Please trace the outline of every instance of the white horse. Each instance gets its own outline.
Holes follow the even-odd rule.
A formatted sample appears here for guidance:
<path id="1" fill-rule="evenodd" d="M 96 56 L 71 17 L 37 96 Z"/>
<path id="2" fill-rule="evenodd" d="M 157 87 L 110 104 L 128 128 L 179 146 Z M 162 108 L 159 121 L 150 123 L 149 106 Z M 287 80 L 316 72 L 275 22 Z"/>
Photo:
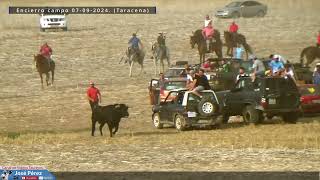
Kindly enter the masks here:
<path id="1" fill-rule="evenodd" d="M 157 73 L 157 66 L 160 59 L 160 63 L 161 69 L 159 66 L 159 70 L 158 73 L 163 72 L 164 72 L 164 64 L 163 60 L 166 59 L 167 61 L 168 67 L 170 67 L 170 61 L 169 50 L 166 45 L 165 48 L 161 48 L 157 42 L 152 44 L 152 54 L 153 54 L 152 58 L 154 59 L 155 73 L 156 75 Z"/>

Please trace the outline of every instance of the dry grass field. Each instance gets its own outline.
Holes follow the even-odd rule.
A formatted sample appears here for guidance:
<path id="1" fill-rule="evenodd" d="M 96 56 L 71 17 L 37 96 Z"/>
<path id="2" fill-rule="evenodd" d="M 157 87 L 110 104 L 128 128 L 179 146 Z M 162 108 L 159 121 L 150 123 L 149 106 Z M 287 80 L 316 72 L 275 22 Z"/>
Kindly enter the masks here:
<path id="1" fill-rule="evenodd" d="M 43 165 L 53 171 L 142 171 L 167 170 L 208 171 L 241 170 L 246 171 L 271 170 L 320 170 L 320 124 L 319 117 L 303 118 L 295 125 L 284 124 L 278 119 L 259 126 L 244 126 L 238 123 L 230 124 L 216 130 L 194 130 L 180 133 L 172 128 L 157 130 L 153 128 L 151 121 L 151 107 L 148 100 L 147 85 L 154 72 L 150 49 L 160 31 L 167 31 L 167 43 L 171 52 L 172 61 L 187 60 L 191 63 L 198 63 L 198 56 L 196 50 L 190 48 L 189 37 L 192 31 L 202 27 L 205 14 L 213 14 L 214 10 L 225 5 L 229 0 L 175 1 L 165 0 L 97 0 L 91 1 L 79 0 L 67 1 L 59 0 L 50 2 L 38 0 L 12 0 L 0 2 L 0 139 L 1 165 Z M 316 42 L 316 34 L 320 25 L 319 10 L 320 0 L 260 0 L 268 5 L 269 9 L 267 16 L 263 18 L 241 18 L 237 20 L 241 31 L 247 38 L 248 42 L 258 56 L 267 56 L 272 53 L 280 54 L 292 61 L 298 61 L 302 49 Z M 157 6 L 158 14 L 154 15 L 68 15 L 68 32 L 58 31 L 39 32 L 39 15 L 8 15 L 8 6 Z M 130 118 L 121 120 L 119 133 L 113 139 L 109 139 L 107 127 L 104 128 L 105 136 L 90 137 L 90 108 L 85 96 L 88 80 L 94 80 L 102 93 L 102 104 L 125 103 L 129 105 Z M 41 90 L 40 80 L 36 71 L 33 67 L 33 55 L 38 52 L 39 46 L 46 41 L 53 47 L 56 66 L 56 77 L 54 85 Z M 123 54 L 131 34 L 139 29 L 138 34 L 147 48 L 147 55 L 145 61 L 145 74 L 138 75 L 139 67 L 135 66 L 133 77 L 128 79 L 128 65 L 118 63 Z M 226 30 L 232 19 L 214 19 L 214 26 L 221 31 Z"/>

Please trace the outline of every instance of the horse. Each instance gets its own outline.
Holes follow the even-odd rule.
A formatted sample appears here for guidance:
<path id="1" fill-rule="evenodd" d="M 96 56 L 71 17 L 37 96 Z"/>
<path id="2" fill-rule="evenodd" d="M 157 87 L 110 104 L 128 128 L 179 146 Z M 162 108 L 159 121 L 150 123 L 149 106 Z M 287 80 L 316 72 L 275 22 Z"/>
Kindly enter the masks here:
<path id="1" fill-rule="evenodd" d="M 248 54 L 252 54 L 252 50 L 250 46 L 246 41 L 246 39 L 244 35 L 237 33 L 235 38 L 234 39 L 232 33 L 228 31 L 224 31 L 225 44 L 227 47 L 227 55 L 228 55 L 233 57 L 233 48 L 237 47 L 238 44 L 242 45 L 244 47 L 246 54 L 246 59 L 248 59 Z M 231 49 L 231 53 L 230 51 Z"/>
<path id="2" fill-rule="evenodd" d="M 315 46 L 310 46 L 305 48 L 304 48 L 301 53 L 300 56 L 300 62 L 302 66 L 304 66 L 308 67 L 310 63 L 311 64 L 316 58 L 319 58 L 320 60 L 320 48 Z M 305 64 L 303 63 L 304 57 L 305 57 L 307 61 L 306 60 Z"/>
<path id="3" fill-rule="evenodd" d="M 51 83 L 52 85 L 54 81 L 54 77 L 55 63 L 54 61 L 50 61 L 50 65 L 49 66 L 49 62 L 47 58 L 40 54 L 36 54 L 38 55 L 34 55 L 34 60 L 36 67 L 41 79 L 41 84 L 43 89 L 43 79 L 42 74 L 45 73 L 46 75 L 46 82 L 48 87 L 50 85 L 50 81 L 49 83 L 50 76 L 49 72 L 51 72 L 52 76 Z"/>
<path id="4" fill-rule="evenodd" d="M 199 29 L 192 33 L 194 35 L 190 36 L 190 40 L 191 48 L 193 49 L 195 45 L 196 44 L 197 44 L 198 50 L 200 57 L 200 64 L 202 64 L 203 63 L 205 59 L 205 55 L 207 52 L 207 46 L 206 41 L 203 36 L 202 31 L 203 30 Z M 223 58 L 222 51 L 222 45 L 223 45 L 220 37 L 220 33 L 219 31 L 215 29 L 214 32 L 213 42 L 210 44 L 210 48 L 209 52 L 215 52 L 218 58 L 221 59 Z"/>
<path id="5" fill-rule="evenodd" d="M 119 63 L 124 60 L 125 60 L 124 63 L 129 63 L 130 68 L 129 73 L 129 77 L 132 77 L 132 69 L 135 62 L 137 62 L 141 67 L 140 75 L 144 70 L 143 63 L 145 55 L 145 51 L 143 49 L 139 49 L 139 53 L 134 51 L 129 48 L 128 48 L 125 53 L 125 57 L 124 55 L 119 62 Z"/>
<path id="6" fill-rule="evenodd" d="M 157 65 L 160 59 L 160 62 L 161 70 L 159 66 L 159 73 L 162 72 L 164 72 L 164 64 L 163 60 L 166 59 L 167 61 L 168 67 L 170 67 L 170 63 L 169 50 L 166 46 L 161 48 L 157 42 L 153 44 L 152 43 L 152 48 L 151 48 L 153 56 L 150 58 L 154 59 L 155 73 L 156 75 L 157 73 Z"/>

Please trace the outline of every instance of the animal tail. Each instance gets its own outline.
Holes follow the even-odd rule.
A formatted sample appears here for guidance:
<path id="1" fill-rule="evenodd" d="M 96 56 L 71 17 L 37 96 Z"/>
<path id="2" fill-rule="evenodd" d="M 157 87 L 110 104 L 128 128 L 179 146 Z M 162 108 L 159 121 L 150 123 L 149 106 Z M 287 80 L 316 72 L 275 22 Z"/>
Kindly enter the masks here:
<path id="1" fill-rule="evenodd" d="M 254 53 L 252 51 L 252 50 L 251 46 L 249 44 L 245 43 L 243 45 L 246 51 L 250 54 Z"/>
<path id="2" fill-rule="evenodd" d="M 304 55 L 306 52 L 308 48 L 309 47 L 305 48 L 304 48 L 301 53 L 300 56 L 300 63 L 302 67 L 303 65 L 303 59 Z"/>

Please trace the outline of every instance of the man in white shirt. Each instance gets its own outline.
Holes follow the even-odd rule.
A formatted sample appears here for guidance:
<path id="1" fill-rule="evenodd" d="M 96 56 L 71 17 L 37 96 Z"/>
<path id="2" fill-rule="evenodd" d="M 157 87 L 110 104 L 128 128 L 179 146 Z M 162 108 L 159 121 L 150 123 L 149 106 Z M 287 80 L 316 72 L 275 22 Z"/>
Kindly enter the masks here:
<path id="1" fill-rule="evenodd" d="M 212 21 L 209 16 L 210 15 L 206 15 L 204 23 L 205 24 L 204 27 L 207 27 L 211 22 L 212 24 Z"/>

